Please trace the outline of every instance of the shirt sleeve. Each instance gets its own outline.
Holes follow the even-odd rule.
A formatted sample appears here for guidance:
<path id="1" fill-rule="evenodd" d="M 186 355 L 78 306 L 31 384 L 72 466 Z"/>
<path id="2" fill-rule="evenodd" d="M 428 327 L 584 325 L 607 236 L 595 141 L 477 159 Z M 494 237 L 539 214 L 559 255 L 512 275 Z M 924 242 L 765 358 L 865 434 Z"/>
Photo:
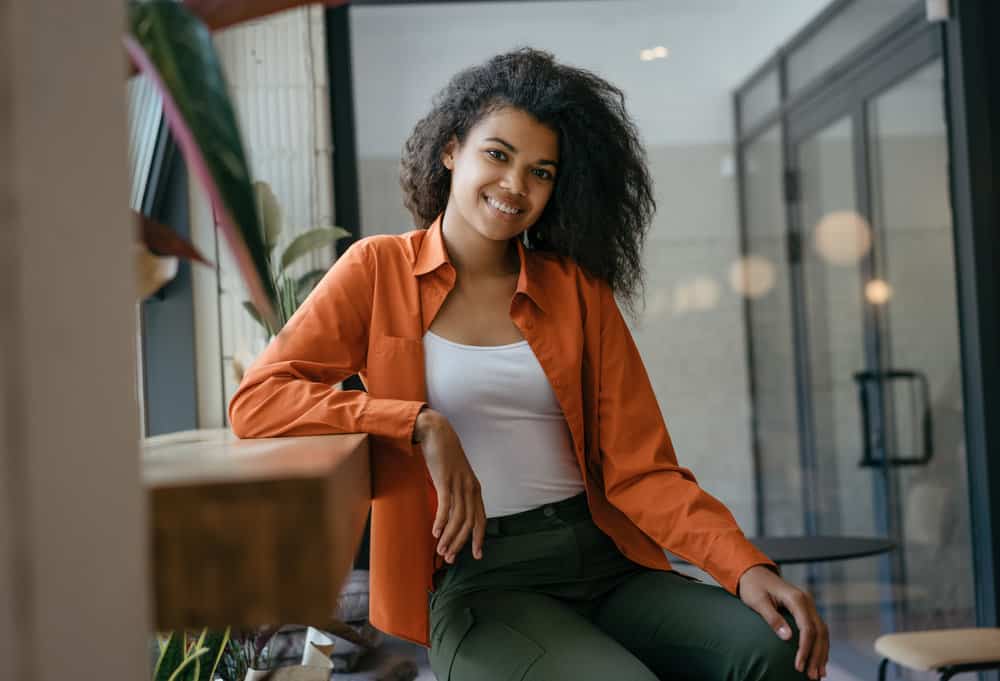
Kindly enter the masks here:
<path id="1" fill-rule="evenodd" d="M 374 257 L 371 245 L 363 240 L 354 244 L 340 257 L 247 372 L 229 404 L 229 418 L 234 433 L 242 438 L 331 434 L 361 432 L 397 440 L 404 451 L 415 452 L 411 442 L 415 420 L 424 402 L 373 397 L 363 391 L 347 391 L 334 388 L 335 384 L 365 369 L 374 289 Z"/>
<path id="2" fill-rule="evenodd" d="M 599 439 L 602 472 L 608 500 L 662 547 L 706 571 L 731 593 L 736 594 L 740 577 L 750 567 L 761 564 L 776 570 L 775 564 L 747 540 L 731 513 L 723 504 L 700 487 L 691 471 L 678 465 L 677 458 L 641 357 L 609 287 L 601 285 L 601 311 L 599 413 Z"/>

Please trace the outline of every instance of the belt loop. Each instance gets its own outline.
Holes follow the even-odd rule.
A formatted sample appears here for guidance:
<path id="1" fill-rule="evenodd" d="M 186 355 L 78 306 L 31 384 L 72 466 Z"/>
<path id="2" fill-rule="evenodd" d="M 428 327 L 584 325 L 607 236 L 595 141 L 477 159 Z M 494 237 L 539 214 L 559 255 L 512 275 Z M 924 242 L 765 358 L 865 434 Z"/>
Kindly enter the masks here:
<path id="1" fill-rule="evenodd" d="M 498 518 L 487 518 L 485 529 L 486 535 L 492 536 L 496 536 L 500 535 L 500 524 Z"/>

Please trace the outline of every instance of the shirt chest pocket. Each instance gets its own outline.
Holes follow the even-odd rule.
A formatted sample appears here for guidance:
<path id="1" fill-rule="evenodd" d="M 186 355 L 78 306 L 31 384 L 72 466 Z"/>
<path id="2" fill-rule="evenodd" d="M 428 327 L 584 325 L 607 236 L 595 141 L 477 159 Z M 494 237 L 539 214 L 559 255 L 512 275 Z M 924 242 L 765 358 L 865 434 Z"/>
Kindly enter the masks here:
<path id="1" fill-rule="evenodd" d="M 368 391 L 372 396 L 401 399 L 425 400 L 426 391 L 425 384 L 423 344 L 421 339 L 395 336 L 381 335 L 373 338 L 369 348 L 366 371 L 364 376 Z"/>

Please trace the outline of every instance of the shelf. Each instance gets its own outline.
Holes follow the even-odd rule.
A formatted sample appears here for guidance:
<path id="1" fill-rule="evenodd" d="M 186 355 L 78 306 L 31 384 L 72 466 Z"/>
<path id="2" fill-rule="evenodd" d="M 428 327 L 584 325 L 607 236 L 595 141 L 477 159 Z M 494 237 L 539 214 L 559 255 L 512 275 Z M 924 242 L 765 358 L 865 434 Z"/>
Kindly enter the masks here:
<path id="1" fill-rule="evenodd" d="M 321 626 L 333 616 L 340 589 L 352 565 L 364 528 L 371 498 L 368 435 L 360 434 L 239 440 L 226 429 L 190 431 L 148 438 L 142 444 L 144 484 L 149 496 L 155 627 L 159 630 L 207 627 L 249 628 L 267 624 L 299 623 Z"/>

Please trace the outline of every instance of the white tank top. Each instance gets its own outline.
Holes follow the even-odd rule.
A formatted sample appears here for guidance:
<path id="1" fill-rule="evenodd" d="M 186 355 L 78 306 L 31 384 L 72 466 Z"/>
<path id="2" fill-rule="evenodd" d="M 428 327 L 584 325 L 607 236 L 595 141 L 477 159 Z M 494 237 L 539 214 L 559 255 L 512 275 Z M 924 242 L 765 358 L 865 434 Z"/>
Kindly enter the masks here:
<path id="1" fill-rule="evenodd" d="M 585 487 L 574 454 L 570 431 L 552 388 L 527 341 L 499 346 L 472 346 L 455 343 L 428 331 L 424 337 L 425 363 L 428 404 L 447 418 L 458 435 L 471 466 L 480 481 L 487 517 L 509 515 L 565 499 L 582 492 Z"/>

